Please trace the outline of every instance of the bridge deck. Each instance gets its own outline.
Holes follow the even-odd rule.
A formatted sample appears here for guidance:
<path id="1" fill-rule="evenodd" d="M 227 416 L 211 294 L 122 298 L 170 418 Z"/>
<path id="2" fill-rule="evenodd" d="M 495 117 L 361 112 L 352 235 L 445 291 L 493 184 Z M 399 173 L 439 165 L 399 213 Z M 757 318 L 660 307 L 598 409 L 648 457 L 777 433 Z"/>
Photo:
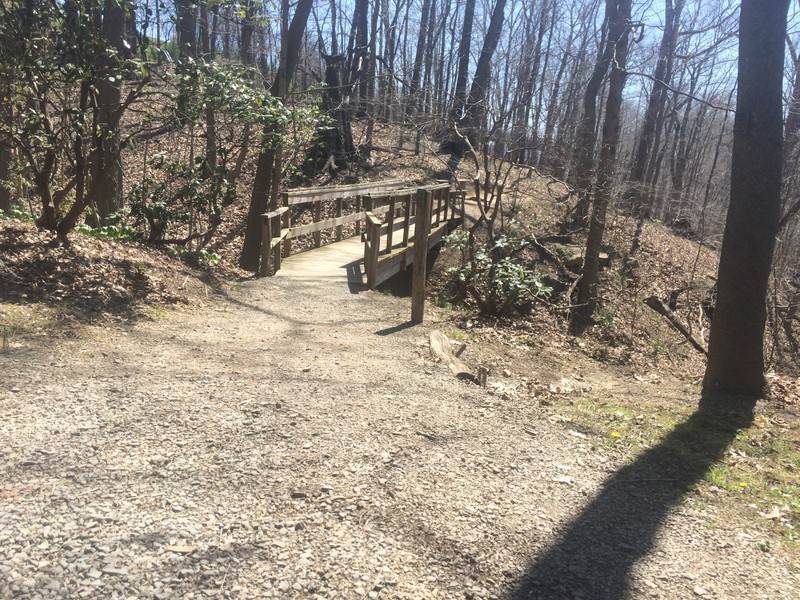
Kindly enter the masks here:
<path id="1" fill-rule="evenodd" d="M 301 279 L 340 281 L 352 284 L 364 284 L 364 245 L 361 241 L 359 235 L 342 241 L 333 243 L 308 251 L 292 255 L 282 261 L 280 269 L 275 276 Z"/>
<path id="2" fill-rule="evenodd" d="M 359 235 L 339 242 L 332 243 L 307 251 L 295 254 L 283 259 L 280 269 L 275 276 L 312 280 L 342 281 L 351 285 L 355 284 L 365 286 L 366 282 L 364 263 L 364 245 Z M 409 239 L 414 236 L 414 226 L 412 222 L 409 227 Z M 403 237 L 395 232 L 393 241 L 396 242 Z M 382 235 L 382 243 L 385 247 L 386 235 Z M 395 248 L 400 247 L 399 243 L 394 243 Z"/>

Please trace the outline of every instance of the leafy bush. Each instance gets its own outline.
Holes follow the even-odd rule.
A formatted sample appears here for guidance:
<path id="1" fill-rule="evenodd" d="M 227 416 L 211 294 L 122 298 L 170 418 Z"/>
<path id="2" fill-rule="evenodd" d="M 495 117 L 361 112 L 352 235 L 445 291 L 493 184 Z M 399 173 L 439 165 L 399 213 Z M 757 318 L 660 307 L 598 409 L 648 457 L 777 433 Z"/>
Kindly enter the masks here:
<path id="1" fill-rule="evenodd" d="M 446 237 L 446 244 L 462 252 L 462 266 L 451 269 L 451 273 L 464 290 L 475 302 L 481 312 L 488 315 L 499 316 L 505 315 L 536 298 L 548 298 L 553 291 L 545 282 L 544 275 L 535 273 L 516 258 L 528 245 L 526 238 L 498 237 L 492 242 L 478 246 L 474 237 L 463 231 L 458 231 Z"/>
<path id="2" fill-rule="evenodd" d="M 28 222 L 33 222 L 33 218 L 31 214 L 15 208 L 11 208 L 7 211 L 0 210 L 0 219 L 17 219 Z"/>
<path id="3" fill-rule="evenodd" d="M 75 231 L 90 236 L 103 239 L 134 239 L 136 236 L 136 231 L 132 228 L 124 224 L 103 226 L 94 228 L 87 224 L 76 225 Z"/>

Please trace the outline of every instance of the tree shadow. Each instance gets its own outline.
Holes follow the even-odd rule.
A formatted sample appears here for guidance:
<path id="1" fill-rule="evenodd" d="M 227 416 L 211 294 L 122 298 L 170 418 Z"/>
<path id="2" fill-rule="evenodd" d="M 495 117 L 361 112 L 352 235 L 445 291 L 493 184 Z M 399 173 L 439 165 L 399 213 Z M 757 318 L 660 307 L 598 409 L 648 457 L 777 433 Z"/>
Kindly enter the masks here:
<path id="1" fill-rule="evenodd" d="M 619 470 L 606 483 L 598 495 L 566 528 L 559 538 L 539 556 L 534 559 L 508 598 L 515 600 L 526 598 L 544 599 L 567 598 L 583 598 L 595 600 L 613 600 L 635 596 L 630 577 L 633 566 L 651 551 L 658 533 L 671 511 L 720 458 L 740 430 L 752 425 L 754 403 L 745 399 L 703 396 L 697 411 L 675 429 L 658 445 L 646 451 L 632 463 Z"/>

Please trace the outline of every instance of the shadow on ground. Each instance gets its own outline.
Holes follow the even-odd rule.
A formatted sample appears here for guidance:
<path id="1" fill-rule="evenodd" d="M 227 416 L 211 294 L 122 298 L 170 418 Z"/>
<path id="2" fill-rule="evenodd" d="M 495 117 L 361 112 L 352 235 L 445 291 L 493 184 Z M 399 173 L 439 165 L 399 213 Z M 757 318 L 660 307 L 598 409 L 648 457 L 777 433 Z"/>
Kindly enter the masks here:
<path id="1" fill-rule="evenodd" d="M 634 565 L 651 551 L 658 533 L 669 513 L 704 476 L 712 465 L 720 459 L 739 431 L 752 423 L 754 405 L 734 400 L 704 397 L 697 412 L 677 427 L 658 445 L 641 454 L 635 461 L 619 470 L 606 483 L 596 498 L 569 524 L 554 543 L 540 555 L 533 559 L 526 572 L 509 596 L 509 600 L 531 599 L 582 598 L 588 600 L 609 600 L 637 597 L 630 575 Z"/>

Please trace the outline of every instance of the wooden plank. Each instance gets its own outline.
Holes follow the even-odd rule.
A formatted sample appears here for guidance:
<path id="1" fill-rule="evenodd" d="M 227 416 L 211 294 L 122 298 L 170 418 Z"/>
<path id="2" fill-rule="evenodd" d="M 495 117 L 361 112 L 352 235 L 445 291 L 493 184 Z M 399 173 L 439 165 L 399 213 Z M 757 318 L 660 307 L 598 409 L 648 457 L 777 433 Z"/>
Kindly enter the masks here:
<path id="1" fill-rule="evenodd" d="M 398 231 L 404 228 L 405 224 L 404 221 L 399 221 L 401 222 L 394 223 L 392 227 L 393 231 Z M 388 223 L 382 223 L 380 232 L 382 236 L 387 235 L 389 230 Z M 412 218 L 411 223 L 413 226 L 414 221 Z"/>
<path id="2" fill-rule="evenodd" d="M 336 199 L 336 205 L 335 212 L 336 218 L 341 218 L 343 209 L 343 198 Z M 343 226 L 340 224 L 336 226 L 336 234 L 335 232 L 336 241 L 341 241 L 343 234 Z"/>
<path id="3" fill-rule="evenodd" d="M 282 222 L 290 220 L 290 213 L 287 211 L 280 216 L 271 220 L 271 237 L 281 239 L 283 234 Z M 280 242 L 273 247 L 271 245 L 272 265 L 272 273 L 274 274 L 280 271 L 282 259 Z"/>
<path id="4" fill-rule="evenodd" d="M 378 257 L 380 250 L 380 220 L 367 210 L 366 215 L 367 243 L 364 246 L 364 260 L 365 270 L 367 277 L 367 284 L 370 289 L 375 289 L 377 285 L 378 263 Z"/>
<path id="5" fill-rule="evenodd" d="M 319 223 L 321 218 L 321 209 L 322 203 L 318 201 L 314 203 L 314 215 L 313 219 L 314 223 Z M 318 249 L 321 245 L 321 232 L 318 230 L 313 233 L 314 246 Z"/>
<path id="6" fill-rule="evenodd" d="M 434 184 L 427 186 L 423 186 L 411 188 L 400 188 L 385 192 L 373 191 L 368 194 L 373 198 L 378 199 L 385 198 L 390 195 L 394 195 L 398 196 L 403 195 L 416 196 L 417 190 L 435 191 L 441 189 L 447 189 L 451 186 L 448 182 L 443 184 Z"/>
<path id="7" fill-rule="evenodd" d="M 356 197 L 356 212 L 359 213 L 363 212 L 362 207 L 362 196 L 360 195 Z M 355 235 L 361 235 L 361 222 L 357 220 L 355 228 Z"/>
<path id="8" fill-rule="evenodd" d="M 410 225 L 411 221 L 411 206 L 412 202 L 411 198 L 404 198 L 404 216 L 403 227 L 404 229 L 402 245 L 404 247 L 408 247 Z"/>
<path id="9" fill-rule="evenodd" d="M 362 220 L 364 217 L 364 213 L 352 213 L 352 214 L 325 220 L 314 223 L 292 227 L 287 239 L 293 239 L 301 236 L 342 225 Z"/>
<path id="10" fill-rule="evenodd" d="M 422 323 L 424 319 L 424 306 L 426 287 L 426 267 L 432 203 L 431 192 L 421 189 L 417 193 L 415 201 L 419 211 L 415 224 L 414 249 L 414 266 L 412 280 L 412 314 L 411 319 L 413 323 Z"/>
<path id="11" fill-rule="evenodd" d="M 411 247 L 401 247 L 381 256 L 378 260 L 377 266 L 376 285 L 379 285 L 404 269 L 409 265 L 414 263 L 415 255 L 413 244 Z M 439 226 L 432 229 L 428 237 L 428 251 L 439 243 L 446 232 L 448 224 L 444 223 Z"/>
<path id="12" fill-rule="evenodd" d="M 259 277 L 266 277 L 269 273 L 269 261 L 270 251 L 272 247 L 271 232 L 271 223 L 266 219 L 262 221 L 262 234 L 261 251 L 259 267 Z"/>
<path id="13" fill-rule="evenodd" d="M 394 220 L 395 216 L 396 205 L 396 201 L 394 196 L 390 196 L 388 213 L 387 228 L 387 234 L 386 251 L 390 253 L 393 245 Z"/>
<path id="14" fill-rule="evenodd" d="M 403 269 L 403 265 L 413 264 L 413 247 L 401 248 L 394 250 L 389 254 L 381 256 L 377 263 L 376 285 L 379 285 L 398 273 Z"/>
<path id="15" fill-rule="evenodd" d="M 276 237 L 270 236 L 271 238 L 270 250 L 271 249 L 280 244 L 286 237 L 290 230 L 286 229 L 282 229 L 280 235 Z"/>
<path id="16" fill-rule="evenodd" d="M 428 237 L 428 250 L 432 249 L 435 246 L 440 242 L 445 233 L 448 225 L 444 223 L 439 226 L 431 230 Z"/>
<path id="17" fill-rule="evenodd" d="M 332 186 L 320 188 L 300 188 L 286 192 L 286 198 L 288 206 L 310 202 L 319 201 L 329 201 L 341 198 L 346 199 L 353 198 L 359 195 L 384 192 L 401 188 L 407 184 L 398 180 L 391 180 L 380 182 L 369 182 L 358 184 L 339 186 Z"/>
<path id="18" fill-rule="evenodd" d="M 288 257 L 291 255 L 292 245 L 291 240 L 285 237 L 282 252 L 281 252 L 280 248 L 276 250 L 275 254 L 277 257 L 276 263 L 280 264 L 281 256 Z M 281 218 L 281 227 L 288 229 L 291 225 L 291 212 L 287 211 Z"/>
<path id="19" fill-rule="evenodd" d="M 276 218 L 281 216 L 289 210 L 289 207 L 281 207 L 277 209 L 263 214 L 261 218 L 268 219 Z"/>

